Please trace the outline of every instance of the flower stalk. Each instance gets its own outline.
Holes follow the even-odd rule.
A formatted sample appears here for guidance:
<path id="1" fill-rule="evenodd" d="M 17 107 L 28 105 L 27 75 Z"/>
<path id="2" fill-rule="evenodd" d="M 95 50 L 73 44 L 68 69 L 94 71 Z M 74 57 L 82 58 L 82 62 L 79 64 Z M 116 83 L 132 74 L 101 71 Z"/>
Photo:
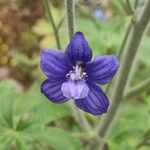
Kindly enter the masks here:
<path id="1" fill-rule="evenodd" d="M 66 0 L 66 4 L 67 14 L 67 20 L 68 26 L 69 36 L 70 40 L 72 36 L 73 36 L 74 32 L 74 0 Z"/>
<path id="2" fill-rule="evenodd" d="M 122 54 L 124 49 L 125 49 L 125 47 L 127 43 L 127 41 L 131 32 L 133 26 L 135 22 L 135 17 L 134 13 L 137 7 L 137 5 L 138 1 L 136 0 L 134 4 L 134 11 L 132 11 L 132 8 L 129 0 L 126 0 L 127 6 L 128 7 L 130 11 L 131 19 L 126 31 L 125 35 L 123 39 L 123 41 L 118 51 L 118 54 L 117 55 L 120 61 L 120 59 Z"/>
<path id="3" fill-rule="evenodd" d="M 51 8 L 49 4 L 48 0 L 44 0 L 44 4 L 48 17 L 50 23 L 51 23 L 53 30 L 56 42 L 58 50 L 59 49 L 61 49 L 60 41 L 57 27 L 55 24 L 54 19 L 52 15 Z"/>
<path id="4" fill-rule="evenodd" d="M 77 121 L 84 132 L 87 132 L 92 130 L 92 128 L 85 116 L 83 112 L 82 112 L 76 108 L 75 107 L 72 101 L 70 102 L 70 106 L 73 111 L 76 121 Z"/>
<path id="5" fill-rule="evenodd" d="M 148 1 L 142 14 L 135 24 L 132 30 L 132 31 L 129 44 L 128 45 L 127 49 L 122 57 L 122 62 L 120 70 L 114 89 L 112 97 L 112 102 L 109 111 L 106 116 L 101 122 L 99 127 L 99 124 L 97 128 L 98 129 L 96 129 L 99 134 L 101 137 L 105 137 L 108 132 L 113 121 L 117 113 L 117 111 L 123 99 L 124 90 L 125 90 L 130 72 L 134 59 L 138 50 L 138 48 L 143 36 L 143 34 L 147 26 L 150 19 L 150 1 Z"/>
<path id="6" fill-rule="evenodd" d="M 70 41 L 74 33 L 74 12 L 75 14 L 74 7 L 74 1 L 72 0 L 66 0 L 66 3 L 67 17 L 68 28 L 69 36 Z M 83 131 L 87 131 L 91 130 L 91 127 L 88 121 L 83 113 L 76 108 L 75 107 L 71 102 L 71 106 L 75 113 L 76 120 L 78 121 L 80 125 L 83 130 Z"/>

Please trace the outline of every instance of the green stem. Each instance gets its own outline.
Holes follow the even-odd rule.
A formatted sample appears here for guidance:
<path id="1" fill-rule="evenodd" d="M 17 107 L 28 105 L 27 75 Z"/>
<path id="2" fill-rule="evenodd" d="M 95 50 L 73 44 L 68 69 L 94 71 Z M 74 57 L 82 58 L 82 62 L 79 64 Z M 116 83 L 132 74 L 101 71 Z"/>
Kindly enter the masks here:
<path id="1" fill-rule="evenodd" d="M 135 8 L 137 8 L 139 0 L 135 0 L 134 7 Z"/>
<path id="2" fill-rule="evenodd" d="M 122 54 L 128 39 L 129 35 L 131 31 L 132 27 L 133 24 L 129 24 L 129 25 L 126 32 L 122 43 L 119 50 L 117 55 L 120 61 L 120 59 Z"/>
<path id="3" fill-rule="evenodd" d="M 67 15 L 68 26 L 69 36 L 70 40 L 72 36 L 73 36 L 74 32 L 74 0 L 66 0 Z"/>
<path id="4" fill-rule="evenodd" d="M 131 31 L 132 27 L 133 26 L 135 22 L 133 21 L 135 21 L 134 18 L 134 12 L 133 13 L 132 8 L 129 0 L 126 0 L 127 5 L 132 13 L 130 14 L 133 16 L 131 21 L 128 27 L 125 35 L 122 43 L 119 50 L 118 49 L 118 54 L 117 55 L 119 59 L 120 59 L 126 44 Z M 134 11 L 136 10 L 137 6 L 138 0 L 135 0 L 134 5 Z"/>
<path id="5" fill-rule="evenodd" d="M 82 130 L 86 132 L 88 132 L 92 130 L 92 129 L 84 114 L 82 113 L 84 112 L 82 112 L 76 108 L 73 102 L 71 100 L 70 102 L 70 106 L 74 114 L 76 120 L 79 124 Z"/>
<path id="6" fill-rule="evenodd" d="M 97 127 L 96 131 L 98 132 L 101 137 L 105 137 L 107 132 L 108 132 L 115 117 L 118 109 L 123 99 L 123 94 L 126 87 L 130 71 L 135 57 L 140 43 L 144 32 L 147 25 L 149 21 L 150 17 L 150 1 L 148 1 L 142 14 L 140 18 L 135 25 L 132 31 L 129 44 L 127 49 L 122 58 L 122 62 L 118 76 L 114 89 L 112 97 L 112 102 L 108 112 L 105 118 L 101 121 L 101 125 Z"/>
<path id="7" fill-rule="evenodd" d="M 83 131 L 90 132 L 88 131 L 92 131 L 92 128 L 86 118 L 84 114 L 84 113 L 79 110 L 76 111 L 78 112 L 76 112 L 78 116 L 77 119 L 78 117 L 78 123 L 79 121 L 82 126 Z"/>
<path id="8" fill-rule="evenodd" d="M 146 78 L 145 80 L 134 87 L 130 88 L 126 93 L 125 95 L 124 93 L 123 99 L 133 98 L 139 95 L 143 92 L 148 91 L 150 91 L 150 76 L 147 80 Z"/>
<path id="9" fill-rule="evenodd" d="M 63 17 L 60 21 L 57 26 L 57 30 L 58 32 L 63 23 L 65 19 L 65 17 Z"/>
<path id="10" fill-rule="evenodd" d="M 127 10 L 129 11 L 128 14 L 131 15 L 133 14 L 132 6 L 131 5 L 130 0 L 126 0 Z"/>
<path id="11" fill-rule="evenodd" d="M 127 41 L 131 32 L 133 26 L 135 22 L 134 18 L 135 20 L 135 18 L 133 10 L 132 12 L 132 20 L 131 20 L 129 25 L 128 26 L 126 31 L 121 45 L 117 53 L 118 59 L 121 60 L 121 57 L 127 43 Z M 111 81 L 108 85 L 105 92 L 107 93 L 105 94 L 109 94 L 110 87 L 113 85 L 113 81 Z M 132 9 L 130 2 L 127 0 L 126 0 L 128 4 L 128 8 L 129 6 L 131 11 Z M 134 6 L 134 12 L 136 10 L 137 6 L 136 2 L 137 4 L 137 0 L 135 0 L 135 5 L 134 3 L 135 8 Z"/>
<path id="12" fill-rule="evenodd" d="M 60 41 L 58 31 L 53 18 L 50 5 L 49 4 L 48 0 L 44 0 L 44 4 L 48 17 L 49 20 L 52 26 L 54 34 L 58 49 L 61 49 Z"/>
<path id="13" fill-rule="evenodd" d="M 133 24 L 134 25 L 132 20 L 128 27 L 124 37 L 121 45 L 118 51 L 117 55 L 119 60 L 121 59 L 122 54 L 124 50 L 128 39 L 131 31 L 132 29 Z M 106 92 L 108 95 L 109 93 L 109 91 L 112 84 L 113 86 L 113 81 L 112 81 L 107 85 Z"/>

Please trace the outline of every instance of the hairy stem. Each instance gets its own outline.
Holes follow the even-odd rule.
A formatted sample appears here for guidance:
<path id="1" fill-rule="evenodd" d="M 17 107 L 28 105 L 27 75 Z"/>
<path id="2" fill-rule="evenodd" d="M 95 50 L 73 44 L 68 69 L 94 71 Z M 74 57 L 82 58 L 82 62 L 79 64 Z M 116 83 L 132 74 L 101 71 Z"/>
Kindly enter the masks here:
<path id="1" fill-rule="evenodd" d="M 135 21 L 134 18 L 135 20 L 134 15 L 134 13 L 137 7 L 138 0 L 135 0 L 134 5 L 134 11 L 132 11 L 132 8 L 129 0 L 126 0 L 127 6 L 127 8 L 128 6 L 131 11 L 130 15 L 132 15 L 132 20 L 131 18 L 130 24 L 129 24 L 124 37 L 123 40 L 123 41 L 118 51 L 118 54 L 117 55 L 119 59 L 120 59 L 124 49 L 125 49 L 126 44 L 128 39 L 133 25 L 134 25 Z"/>
<path id="2" fill-rule="evenodd" d="M 67 18 L 68 26 L 69 36 L 70 40 L 71 38 L 74 33 L 74 0 L 66 0 L 66 4 L 67 14 Z"/>
<path id="3" fill-rule="evenodd" d="M 74 32 L 74 0 L 66 0 L 67 17 L 68 26 L 69 36 L 70 40 L 72 36 L 73 36 Z M 71 106 L 74 111 L 76 119 L 79 123 L 83 131 L 87 131 L 91 130 L 91 127 L 84 114 L 79 110 L 75 107 L 73 103 L 71 103 Z"/>
<path id="4" fill-rule="evenodd" d="M 70 100 L 70 105 L 72 109 L 76 120 L 79 124 L 83 131 L 88 132 L 92 130 L 92 129 L 84 114 L 82 113 L 84 112 L 82 112 L 76 108 L 73 102 L 71 101 Z"/>
<path id="5" fill-rule="evenodd" d="M 117 55 L 119 60 L 120 60 L 123 52 L 126 44 L 129 36 L 132 29 L 133 24 L 131 22 L 128 27 L 124 37 L 123 40 L 123 41 L 118 51 Z M 113 81 L 112 81 L 107 85 L 106 92 L 105 90 L 106 94 L 109 94 L 110 87 L 113 85 Z"/>
<path id="6" fill-rule="evenodd" d="M 44 4 L 48 17 L 49 20 L 52 26 L 54 34 L 58 49 L 61 49 L 60 41 L 58 31 L 53 18 L 50 5 L 49 4 L 48 0 L 44 0 Z"/>
<path id="7" fill-rule="evenodd" d="M 150 1 L 148 1 L 142 14 L 140 18 L 136 23 L 132 31 L 129 44 L 126 51 L 122 57 L 122 62 L 118 76 L 114 89 L 112 97 L 112 102 L 108 112 L 105 118 L 101 121 L 101 125 L 97 127 L 97 131 L 101 137 L 105 137 L 107 132 L 108 132 L 111 125 L 116 115 L 118 109 L 123 99 L 123 94 L 126 87 L 130 71 L 140 43 L 144 32 L 147 25 L 149 21 L 150 17 Z"/>
<path id="8" fill-rule="evenodd" d="M 78 118 L 77 116 L 78 122 L 80 122 L 82 125 L 82 129 L 87 132 L 92 131 L 92 128 L 86 118 L 84 114 L 84 113 L 79 110 L 77 112 Z"/>
<path id="9" fill-rule="evenodd" d="M 133 98 L 139 95 L 143 92 L 148 91 L 150 91 L 150 76 L 147 80 L 146 78 L 145 80 L 134 87 L 130 88 L 126 93 L 125 95 L 124 93 L 123 99 Z"/>
<path id="10" fill-rule="evenodd" d="M 130 10 L 130 15 L 132 15 L 131 21 L 130 22 L 125 33 L 122 43 L 118 51 L 117 52 L 118 59 L 120 60 L 123 52 L 127 43 L 127 41 L 131 32 L 133 26 L 135 22 L 134 18 L 135 16 L 134 15 L 135 9 L 136 11 L 138 1 L 136 0 L 135 0 L 134 7 L 134 11 L 132 11 L 132 8 L 130 3 L 129 0 L 126 0 L 127 6 L 127 7 L 131 7 L 129 8 Z M 109 94 L 109 90 L 112 85 L 113 85 L 113 81 L 111 81 L 108 85 L 106 89 L 106 93 Z"/>

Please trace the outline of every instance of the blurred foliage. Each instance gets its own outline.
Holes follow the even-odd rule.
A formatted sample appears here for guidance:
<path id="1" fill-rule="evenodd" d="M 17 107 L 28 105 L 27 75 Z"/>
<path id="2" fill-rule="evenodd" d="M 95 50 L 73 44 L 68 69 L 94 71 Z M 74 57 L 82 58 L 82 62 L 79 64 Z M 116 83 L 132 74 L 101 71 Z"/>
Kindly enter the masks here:
<path id="1" fill-rule="evenodd" d="M 82 138 L 83 134 L 80 130 L 79 126 L 74 119 L 70 110 L 67 105 L 58 105 L 50 103 L 42 96 L 39 89 L 40 85 L 39 79 L 41 74 L 39 70 L 39 55 L 40 49 L 45 47 L 56 48 L 56 43 L 52 27 L 45 14 L 42 0 L 0 0 L 0 68 L 2 67 L 9 71 L 10 75 L 8 77 L 20 82 L 22 86 L 26 89 L 30 87 L 26 92 L 20 93 L 16 92 L 16 83 L 11 80 L 4 80 L 5 74 L 1 79 L 5 81 L 0 81 L 0 150 L 12 150 L 16 149 L 21 150 L 36 150 L 40 149 L 49 150 L 82 150 L 83 148 L 82 144 L 86 143 Z M 111 0 L 109 1 L 105 0 L 100 4 L 100 0 L 93 1 L 91 0 L 78 0 L 76 6 L 76 31 L 79 30 L 83 32 L 93 50 L 94 56 L 104 54 L 115 54 L 120 48 L 126 30 L 131 20 L 131 16 L 126 14 L 126 13 L 119 4 L 117 0 Z M 149 91 L 142 94 L 135 99 L 127 100 L 123 105 L 121 115 L 112 132 L 108 142 L 109 148 L 111 150 L 137 150 L 148 150 L 150 142 L 150 116 L 150 100 Z M 137 84 L 148 77 L 150 73 L 150 51 L 149 49 L 150 33 L 148 29 L 141 43 L 137 57 L 137 63 L 131 86 Z M 56 27 L 65 16 L 65 10 L 63 6 L 63 0 L 50 0 L 50 4 Z M 59 28 L 59 34 L 63 51 L 68 43 L 67 25 L 65 20 Z M 96 121 L 96 118 L 89 116 L 91 124 Z M 102 16 L 97 16 L 96 13 L 101 13 Z M 134 7 L 133 1 L 131 1 L 132 7 Z M 37 80 L 35 84 L 32 85 L 36 79 Z M 93 13 L 98 10 L 100 11 Z M 108 16 L 105 18 L 101 17 Z M 74 136 L 75 134 L 79 136 Z"/>
<path id="2" fill-rule="evenodd" d="M 119 18 L 114 18 L 116 19 L 105 22 L 101 22 L 96 20 L 92 22 L 91 20 L 81 19 L 77 20 L 78 27 L 77 28 L 85 33 L 85 35 L 87 38 L 94 52 L 95 57 L 97 55 L 109 53 L 114 53 L 117 51 L 117 47 L 118 47 L 120 43 L 120 38 L 121 40 L 123 36 L 122 34 L 123 32 L 119 32 L 119 30 L 121 31 L 120 26 L 121 28 L 121 24 L 123 24 L 123 19 Z M 90 27 L 90 31 L 89 29 Z"/>
<path id="3" fill-rule="evenodd" d="M 36 24 L 35 25 L 34 27 L 33 25 L 33 32 L 40 36 L 44 36 L 43 37 L 39 43 L 40 48 L 51 47 L 55 47 L 55 42 L 53 30 L 49 23 L 47 22 L 45 21 L 47 20 L 38 20 Z"/>
<path id="4" fill-rule="evenodd" d="M 34 80 L 38 78 L 37 70 L 39 53 L 40 49 L 47 47 L 55 48 L 56 44 L 54 35 L 53 30 L 49 22 L 43 16 L 44 12 L 43 5 L 41 0 L 36 1 L 32 0 L 31 1 L 11 0 L 3 1 L 1 7 L 0 18 L 0 66 L 8 66 L 11 70 L 13 77 L 23 84 L 28 87 Z M 110 1 L 110 4 L 106 1 L 99 2 L 99 0 L 94 2 L 90 1 L 83 1 L 83 3 L 77 3 L 76 12 L 77 12 L 76 25 L 76 30 L 82 31 L 85 35 L 94 52 L 94 56 L 102 54 L 116 53 L 121 45 L 122 40 L 128 25 L 131 19 L 131 16 L 125 16 L 117 1 Z M 150 57 L 149 44 L 150 36 L 147 34 L 144 38 L 139 51 L 138 58 L 142 63 L 148 67 L 150 66 L 149 55 Z M 56 1 L 50 0 L 50 5 L 52 10 L 53 16 L 56 26 L 57 26 L 65 15 L 65 11 L 62 6 L 63 6 L 63 1 Z M 59 30 L 59 33 L 62 49 L 65 49 L 68 43 L 67 26 L 66 21 L 63 22 Z M 105 13 L 108 17 L 107 20 L 100 19 L 93 15 L 93 11 L 97 10 L 98 7 L 101 11 L 101 13 Z M 32 62 L 37 62 L 37 66 L 35 63 Z M 24 63 L 20 62 L 23 60 Z M 34 12 L 32 11 L 34 8 Z"/>
<path id="5" fill-rule="evenodd" d="M 9 80 L 7 81 L 1 81 L 0 84 L 0 133 L 1 131 L 0 140 L 0 149 L 5 150 L 9 149 L 28 150 L 52 149 L 53 150 L 81 150 L 82 146 L 80 140 L 72 137 L 70 133 L 61 128 L 56 126 L 54 127 L 50 124 L 55 122 L 60 119 L 65 117 L 69 117 L 71 113 L 66 105 L 56 105 L 44 100 L 44 98 L 39 91 L 39 83 L 34 84 L 31 89 L 26 92 L 22 93 L 17 93 L 15 83 Z"/>
<path id="6" fill-rule="evenodd" d="M 146 133 L 149 129 L 150 131 L 150 96 L 143 95 L 144 102 L 136 101 L 135 102 L 132 98 L 130 101 L 131 102 L 125 102 L 121 110 L 122 111 L 118 121 L 117 122 L 114 126 L 114 127 L 109 138 L 110 149 L 115 150 L 127 150 L 125 149 L 133 150 L 137 150 L 137 147 L 140 142 L 144 139 L 144 133 Z M 149 145 L 143 144 L 140 148 L 139 146 L 139 150 L 149 150 Z M 150 136 L 149 139 L 150 141 Z"/>
<path id="7" fill-rule="evenodd" d="M 32 150 L 38 149 L 59 150 L 79 150 L 83 149 L 81 139 L 73 136 L 73 134 L 81 134 L 82 138 L 82 132 L 80 133 L 78 129 L 73 130 L 78 127 L 74 124 L 70 129 L 70 123 L 63 118 L 70 118 L 71 112 L 67 105 L 57 105 L 49 102 L 45 100 L 44 96 L 42 96 L 39 90 L 40 85 L 39 81 L 34 84 L 29 90 L 23 93 L 18 93 L 16 90 L 16 85 L 14 81 L 10 80 L 5 80 L 0 82 L 0 130 L 1 134 L 0 137 L 0 149 L 4 150 L 7 149 L 12 149 L 25 150 L 23 149 Z M 150 119 L 149 115 L 150 111 L 150 95 L 147 100 L 147 95 L 143 95 L 144 101 L 138 101 L 124 102 L 127 104 L 123 104 L 121 116 L 115 125 L 111 134 L 108 142 L 110 150 L 117 150 L 121 149 L 123 150 L 127 149 L 132 150 L 136 150 L 137 146 L 141 144 L 139 149 L 148 150 L 149 148 L 146 144 L 140 143 L 144 140 L 145 134 L 150 128 Z M 146 138 L 147 142 L 150 140 Z"/>

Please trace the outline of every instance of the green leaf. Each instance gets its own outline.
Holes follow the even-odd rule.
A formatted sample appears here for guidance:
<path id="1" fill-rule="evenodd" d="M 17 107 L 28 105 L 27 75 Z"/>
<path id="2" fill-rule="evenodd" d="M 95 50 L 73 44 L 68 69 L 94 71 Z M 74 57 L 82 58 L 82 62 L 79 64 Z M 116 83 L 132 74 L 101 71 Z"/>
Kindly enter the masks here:
<path id="1" fill-rule="evenodd" d="M 48 144 L 55 150 L 83 150 L 82 144 L 81 143 L 79 139 L 76 139 L 73 137 L 67 132 L 59 128 L 46 128 L 42 130 L 41 131 L 39 135 L 33 135 L 36 136 L 36 139 L 43 143 Z"/>
<path id="2" fill-rule="evenodd" d="M 143 135 L 148 129 L 149 131 L 150 123 L 149 114 L 148 114 L 150 106 L 149 107 L 149 103 L 150 99 L 148 97 L 144 97 L 146 98 L 145 103 L 141 103 L 136 101 L 123 103 L 124 104 L 121 110 L 123 111 L 119 117 L 119 119 L 115 124 L 111 133 L 109 137 L 110 143 L 110 150 L 114 150 L 127 149 L 136 150 L 136 147 L 143 137 Z M 144 126 L 143 124 L 144 122 Z M 114 148 L 115 147 L 117 148 Z"/>
<path id="3" fill-rule="evenodd" d="M 15 82 L 11 81 L 13 80 L 9 80 L 7 81 L 1 81 L 0 84 L 0 94 L 1 92 L 0 101 L 0 118 L 3 119 L 8 127 L 13 128 L 13 112 L 14 100 L 16 96 L 16 90 L 15 92 L 16 87 Z"/>
<path id="4" fill-rule="evenodd" d="M 30 90 L 25 93 L 20 95 L 17 99 L 16 106 L 16 114 L 23 117 L 25 115 L 30 114 L 31 121 L 32 120 L 34 120 L 37 124 L 42 125 L 40 124 L 44 125 L 52 121 L 54 121 L 61 118 L 68 116 L 72 113 L 66 104 L 60 104 L 62 105 L 56 104 L 55 104 L 49 101 L 40 91 L 40 86 L 41 82 L 37 81 L 31 88 Z"/>
<path id="5" fill-rule="evenodd" d="M 20 137 L 15 139 L 16 149 L 17 150 L 28 150 L 28 147 L 27 143 L 25 143 L 24 139 L 21 137 L 23 136 Z"/>
<path id="6" fill-rule="evenodd" d="M 61 105 L 57 105 L 49 102 L 45 100 L 45 102 L 43 99 L 43 103 L 42 103 L 36 107 L 32 110 L 34 118 L 39 124 L 42 123 L 42 124 L 46 124 L 52 121 L 54 121 L 63 117 L 68 116 L 69 116 L 71 112 L 70 112 L 68 108 L 65 104 Z"/>
<path id="7" fill-rule="evenodd" d="M 2 108 L 1 112 L 2 110 L 2 115 L 5 121 L 10 128 L 13 128 L 13 106 L 14 100 L 5 100 L 3 104 L 2 103 Z"/>
<path id="8" fill-rule="evenodd" d="M 110 20 L 106 22 L 96 21 L 87 21 L 87 19 L 77 19 L 77 30 L 82 31 L 85 35 L 86 38 L 89 43 L 89 44 L 92 48 L 94 55 L 94 56 L 102 54 L 111 53 L 115 53 L 118 49 L 120 43 L 123 36 L 123 32 L 122 28 L 120 33 L 120 26 L 124 23 L 124 19 L 119 17 L 117 19 L 117 17 L 112 21 Z M 89 29 L 90 27 L 90 31 Z"/>
<path id="9" fill-rule="evenodd" d="M 38 142 L 40 141 L 37 142 L 35 137 L 40 137 L 40 136 L 45 133 L 41 132 L 40 133 L 42 127 L 46 126 L 49 122 L 54 121 L 56 121 L 61 118 L 70 115 L 70 111 L 66 105 L 57 105 L 50 102 L 46 100 L 46 98 L 41 94 L 40 89 L 39 91 L 41 82 L 36 82 L 31 88 L 31 89 L 23 93 L 18 93 L 14 90 L 16 89 L 15 82 L 7 81 L 2 81 L 4 82 L 0 82 L 0 93 L 1 91 L 0 100 L 0 130 L 1 134 L 0 139 L 0 148 L 3 149 L 10 149 L 10 147 L 16 147 L 16 149 L 21 150 L 31 149 L 36 150 L 44 149 L 46 150 L 50 144 L 46 143 L 44 145 L 44 141 Z"/>
<path id="10" fill-rule="evenodd" d="M 8 150 L 12 149 L 13 141 L 11 137 L 7 137 L 7 139 L 6 140 L 2 142 L 0 140 L 0 149 L 3 150 Z"/>

